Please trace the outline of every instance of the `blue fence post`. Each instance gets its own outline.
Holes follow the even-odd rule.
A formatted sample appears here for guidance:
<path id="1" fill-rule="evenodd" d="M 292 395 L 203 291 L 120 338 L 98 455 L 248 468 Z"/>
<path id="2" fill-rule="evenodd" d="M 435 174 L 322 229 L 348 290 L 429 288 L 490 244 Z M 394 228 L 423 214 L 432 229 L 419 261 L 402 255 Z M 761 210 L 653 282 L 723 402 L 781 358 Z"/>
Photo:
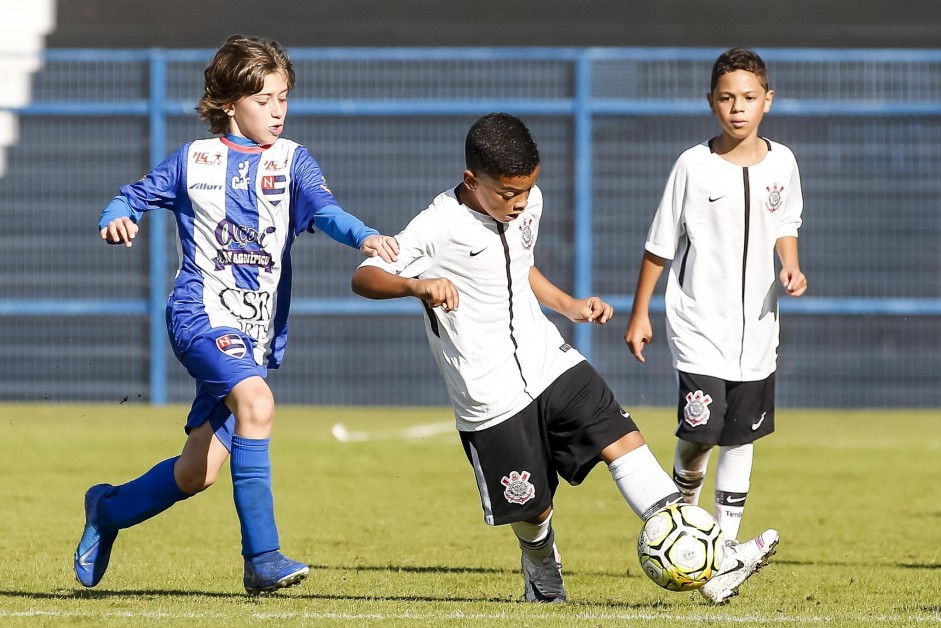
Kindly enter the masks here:
<path id="1" fill-rule="evenodd" d="M 166 302 L 166 271 L 167 217 L 165 211 L 148 212 L 150 236 L 148 317 L 149 315 L 150 400 L 153 405 L 164 405 L 167 400 L 167 364 L 164 342 L 166 332 L 164 311 Z M 149 158 L 151 167 L 158 165 L 166 156 L 166 110 L 167 81 L 166 60 L 162 50 L 152 49 L 149 55 L 150 78 L 149 117 Z"/>
<path id="2" fill-rule="evenodd" d="M 592 252 L 593 240 L 592 217 L 592 112 L 590 107 L 592 92 L 592 60 L 584 50 L 576 59 L 576 80 L 574 106 L 575 174 L 574 189 L 575 205 L 574 228 L 574 286 L 573 293 L 576 298 L 583 298 L 591 295 L 592 287 Z M 592 355 L 592 330 L 590 324 L 577 324 L 574 330 L 574 345 L 590 362 Z"/>

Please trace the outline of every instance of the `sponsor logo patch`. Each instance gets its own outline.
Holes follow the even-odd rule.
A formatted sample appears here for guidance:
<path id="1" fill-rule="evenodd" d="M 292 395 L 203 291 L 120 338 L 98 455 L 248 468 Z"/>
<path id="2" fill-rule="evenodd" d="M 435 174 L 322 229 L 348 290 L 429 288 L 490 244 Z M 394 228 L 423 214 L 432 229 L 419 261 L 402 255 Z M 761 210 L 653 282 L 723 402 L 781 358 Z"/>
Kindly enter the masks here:
<path id="1" fill-rule="evenodd" d="M 686 405 L 683 411 L 685 422 L 693 427 L 704 425 L 708 422 L 711 413 L 708 406 L 713 402 L 712 397 L 700 390 L 686 394 Z"/>
<path id="2" fill-rule="evenodd" d="M 222 162 L 222 153 L 220 152 L 211 153 L 202 151 L 197 151 L 192 154 L 194 163 L 200 165 L 220 165 Z"/>
<path id="3" fill-rule="evenodd" d="M 524 504 L 534 498 L 535 494 L 535 488 L 533 484 L 528 481 L 531 474 L 527 471 L 518 472 L 514 471 L 502 478 L 501 482 L 505 487 L 504 495 L 508 502 L 512 504 Z"/>
<path id="4" fill-rule="evenodd" d="M 216 249 L 216 255 L 213 260 L 215 271 L 223 270 L 227 265 L 252 266 L 264 269 L 268 272 L 272 272 L 274 261 L 271 255 L 264 250 L 264 241 L 267 236 L 276 232 L 275 227 L 270 226 L 262 230 L 251 227 L 246 227 L 226 218 L 218 223 L 214 232 L 216 240 L 221 247 Z"/>
<path id="5" fill-rule="evenodd" d="M 237 174 L 231 178 L 231 188 L 234 190 L 249 190 L 249 176 L 250 164 L 247 160 L 242 162 L 237 165 Z"/>
<path id="6" fill-rule="evenodd" d="M 243 358 L 247 352 L 246 344 L 240 336 L 236 334 L 227 334 L 216 338 L 216 346 L 220 351 L 228 356 L 238 359 Z"/>

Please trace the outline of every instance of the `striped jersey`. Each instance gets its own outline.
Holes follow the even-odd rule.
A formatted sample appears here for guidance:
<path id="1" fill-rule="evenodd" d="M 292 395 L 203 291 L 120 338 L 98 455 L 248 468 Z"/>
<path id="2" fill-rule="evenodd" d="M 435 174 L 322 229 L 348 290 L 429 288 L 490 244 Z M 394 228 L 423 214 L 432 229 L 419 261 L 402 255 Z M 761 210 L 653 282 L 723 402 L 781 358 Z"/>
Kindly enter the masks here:
<path id="1" fill-rule="evenodd" d="M 400 250 L 397 261 L 390 264 L 376 257 L 365 260 L 362 265 L 373 265 L 394 274 L 411 277 L 450 279 L 459 293 L 459 307 L 453 311 L 426 307 L 425 330 L 434 358 L 444 380 L 455 412 L 457 428 L 462 431 L 478 431 L 502 422 L 525 408 L 563 373 L 585 358 L 567 343 L 542 310 L 529 281 L 542 211 L 542 193 L 536 186 L 530 192 L 525 210 L 509 223 L 501 223 L 460 203 L 452 189 L 439 195 L 396 236 Z"/>
<path id="2" fill-rule="evenodd" d="M 676 370 L 711 376 L 730 381 L 758 381 L 775 372 L 779 334 L 775 245 L 778 238 L 797 235 L 802 222 L 803 201 L 798 166 L 793 153 L 782 144 L 766 140 L 768 151 L 762 162 L 745 167 L 731 163 L 712 151 L 710 142 L 687 149 L 675 163 L 647 237 L 646 250 L 659 257 L 673 260 L 669 271 L 665 296 L 667 337 Z"/>
<path id="3" fill-rule="evenodd" d="M 253 339 L 255 362 L 275 369 L 280 365 L 287 337 L 287 322 L 291 293 L 290 250 L 296 235 L 318 228 L 339 242 L 358 248 L 366 237 L 378 233 L 341 209 L 326 184 L 319 166 L 304 146 L 283 138 L 266 147 L 245 144 L 243 139 L 231 137 L 199 140 L 184 145 L 138 182 L 120 189 L 138 220 L 140 212 L 161 208 L 174 212 L 178 232 L 180 265 L 167 306 L 169 332 L 177 355 L 186 349 L 193 338 L 213 328 L 228 327 L 240 330 Z"/>

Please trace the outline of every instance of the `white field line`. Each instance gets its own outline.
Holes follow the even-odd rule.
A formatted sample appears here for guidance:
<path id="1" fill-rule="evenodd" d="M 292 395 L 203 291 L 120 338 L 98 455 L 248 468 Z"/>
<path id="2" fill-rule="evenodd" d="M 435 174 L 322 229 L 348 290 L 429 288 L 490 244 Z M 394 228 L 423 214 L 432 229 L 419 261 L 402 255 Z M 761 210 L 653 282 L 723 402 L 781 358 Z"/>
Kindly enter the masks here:
<path id="1" fill-rule="evenodd" d="M 373 620 L 430 620 L 443 621 L 464 619 L 475 621 L 497 620 L 523 622 L 559 620 L 561 615 L 553 613 L 543 615 L 527 612 L 466 613 L 459 612 L 439 613 L 363 613 L 305 612 L 257 613 L 245 614 L 241 611 L 229 614 L 214 612 L 114 611 L 69 611 L 31 609 L 24 611 L 0 611 L 0 618 L 46 618 L 69 619 L 126 618 L 183 620 L 190 619 L 212 619 L 227 620 L 237 616 L 241 619 L 248 617 L 257 620 L 346 620 L 352 621 Z M 846 614 L 824 616 L 814 615 L 796 615 L 790 616 L 772 613 L 767 616 L 746 615 L 738 616 L 725 613 L 693 614 L 675 614 L 651 612 L 586 612 L 572 614 L 571 620 L 598 621 L 624 621 L 687 622 L 694 621 L 715 624 L 830 624 L 834 622 L 872 625 L 876 624 L 899 625 L 907 623 L 941 623 L 941 614 L 930 616 L 870 615 Z"/>
<path id="2" fill-rule="evenodd" d="M 331 432 L 335 439 L 341 442 L 363 442 L 381 440 L 413 440 L 444 433 L 455 432 L 456 430 L 453 421 L 426 424 L 422 424 L 394 430 L 383 430 L 371 432 L 357 431 L 349 431 L 343 423 L 336 423 L 331 427 Z"/>

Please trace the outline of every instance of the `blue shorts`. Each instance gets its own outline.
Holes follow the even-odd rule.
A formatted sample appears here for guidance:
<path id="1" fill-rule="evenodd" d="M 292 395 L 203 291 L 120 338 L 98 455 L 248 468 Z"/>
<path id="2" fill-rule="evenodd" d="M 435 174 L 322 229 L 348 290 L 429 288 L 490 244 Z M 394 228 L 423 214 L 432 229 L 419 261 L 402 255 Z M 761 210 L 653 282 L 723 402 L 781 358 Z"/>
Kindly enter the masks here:
<path id="1" fill-rule="evenodd" d="M 186 350 L 179 357 L 182 364 L 196 381 L 196 394 L 185 427 L 187 433 L 209 421 L 217 438 L 231 451 L 232 435 L 235 429 L 235 419 L 223 400 L 238 383 L 252 376 L 267 377 L 267 367 L 255 363 L 252 339 L 237 329 L 220 327 L 194 338 Z"/>

